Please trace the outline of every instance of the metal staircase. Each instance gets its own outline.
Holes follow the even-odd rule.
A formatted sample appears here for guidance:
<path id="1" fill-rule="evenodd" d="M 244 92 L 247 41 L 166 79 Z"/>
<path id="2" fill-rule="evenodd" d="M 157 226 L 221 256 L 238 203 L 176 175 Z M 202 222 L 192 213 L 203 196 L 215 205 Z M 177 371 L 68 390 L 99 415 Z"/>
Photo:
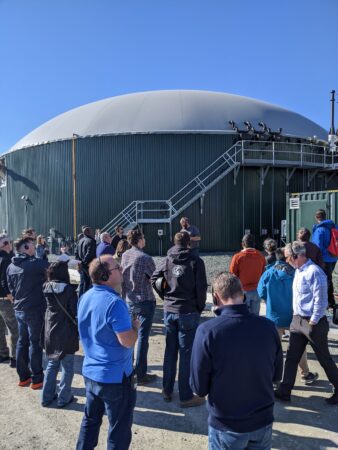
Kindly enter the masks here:
<path id="1" fill-rule="evenodd" d="M 302 143 L 278 142 L 250 140 L 241 140 L 234 144 L 188 183 L 167 200 L 137 200 L 132 202 L 100 230 L 114 234 L 115 227 L 119 225 L 127 231 L 134 228 L 139 224 L 152 223 L 170 223 L 183 211 L 207 192 L 222 179 L 241 165 L 250 166 L 284 167 L 288 169 L 303 168 L 329 171 L 338 169 L 338 154 L 329 151 L 329 147 L 312 144 Z"/>

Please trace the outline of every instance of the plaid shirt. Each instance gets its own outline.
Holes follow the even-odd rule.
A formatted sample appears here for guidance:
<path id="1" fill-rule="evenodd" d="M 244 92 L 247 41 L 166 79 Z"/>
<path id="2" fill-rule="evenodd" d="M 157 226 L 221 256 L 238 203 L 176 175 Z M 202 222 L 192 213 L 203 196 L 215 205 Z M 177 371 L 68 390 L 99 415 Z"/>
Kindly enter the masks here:
<path id="1" fill-rule="evenodd" d="M 151 256 L 147 255 L 141 250 L 136 247 L 133 247 L 126 251 L 122 256 L 121 265 L 123 272 L 122 297 L 129 303 L 139 303 L 145 301 L 155 301 L 155 297 L 153 291 L 150 281 L 150 278 L 155 270 L 155 264 Z"/>
<path id="2" fill-rule="evenodd" d="M 309 259 L 303 266 L 296 270 L 293 285 L 293 311 L 294 315 L 299 315 L 305 317 L 310 317 L 310 319 L 313 323 L 317 323 L 326 313 L 326 309 L 328 305 L 327 277 L 321 268 L 320 268 Z"/>

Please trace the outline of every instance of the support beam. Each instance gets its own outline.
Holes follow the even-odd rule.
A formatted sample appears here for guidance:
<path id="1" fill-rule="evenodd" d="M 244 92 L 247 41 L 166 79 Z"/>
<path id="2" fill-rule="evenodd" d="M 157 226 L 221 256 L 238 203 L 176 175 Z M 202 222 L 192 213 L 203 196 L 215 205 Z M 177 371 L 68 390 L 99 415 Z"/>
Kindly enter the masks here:
<path id="1" fill-rule="evenodd" d="M 289 183 L 296 170 L 296 167 L 290 170 L 288 167 L 286 170 L 286 186 L 289 186 Z"/>
<path id="2" fill-rule="evenodd" d="M 264 183 L 264 182 L 267 174 L 270 168 L 270 166 L 265 167 L 267 168 L 261 167 L 260 168 L 260 182 L 263 187 Z"/>
<path id="3" fill-rule="evenodd" d="M 319 171 L 318 169 L 316 170 L 312 170 L 314 171 L 308 170 L 307 173 L 307 187 L 310 187 L 310 185 L 312 181 Z"/>
<path id="4" fill-rule="evenodd" d="M 330 175 L 326 174 L 325 175 L 325 188 L 327 189 L 329 183 L 333 178 L 336 174 L 335 170 L 334 173 L 333 171 Z"/>
<path id="5" fill-rule="evenodd" d="M 233 171 L 234 185 L 236 185 L 237 181 L 237 179 L 240 169 L 241 166 L 239 165 L 236 167 L 235 167 Z"/>

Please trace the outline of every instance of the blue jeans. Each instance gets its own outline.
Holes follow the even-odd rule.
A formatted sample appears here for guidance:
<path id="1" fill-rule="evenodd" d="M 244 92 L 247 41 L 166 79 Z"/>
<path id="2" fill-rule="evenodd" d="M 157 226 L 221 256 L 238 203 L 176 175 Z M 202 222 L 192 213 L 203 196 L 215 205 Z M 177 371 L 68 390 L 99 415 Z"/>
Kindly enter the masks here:
<path id="1" fill-rule="evenodd" d="M 86 402 L 84 414 L 77 443 L 76 450 L 91 450 L 97 446 L 99 433 L 103 415 L 106 411 L 109 422 L 109 426 L 107 444 L 107 450 L 128 450 L 131 440 L 131 430 L 133 418 L 133 412 L 136 401 L 136 391 L 132 385 L 131 377 L 125 378 L 121 384 L 109 384 L 96 382 L 85 377 L 86 395 Z"/>
<path id="2" fill-rule="evenodd" d="M 62 371 L 59 385 L 58 404 L 60 406 L 67 404 L 70 400 L 72 396 L 71 390 L 71 386 L 74 374 L 74 354 L 68 354 L 60 360 L 55 360 L 49 359 L 45 374 L 41 398 L 42 405 L 48 404 L 53 400 L 56 393 L 56 382 L 58 373 L 60 366 Z"/>
<path id="3" fill-rule="evenodd" d="M 145 301 L 140 303 L 132 304 L 128 305 L 130 313 L 133 315 L 136 315 L 140 322 L 140 326 L 138 330 L 138 342 L 136 355 L 135 368 L 135 372 L 138 379 L 142 378 L 146 375 L 147 371 L 147 357 L 149 346 L 149 338 L 155 310 L 156 303 L 153 301 Z"/>
<path id="4" fill-rule="evenodd" d="M 169 312 L 164 312 L 164 319 L 166 338 L 166 343 L 163 368 L 163 389 L 168 395 L 173 392 L 176 375 L 178 352 L 180 357 L 179 363 L 178 384 L 180 401 L 185 401 L 189 400 L 194 396 L 189 384 L 190 370 L 190 362 L 193 343 L 200 316 L 198 313 L 181 314 L 177 314 Z"/>
<path id="5" fill-rule="evenodd" d="M 251 432 L 245 433 L 237 433 L 229 430 L 227 431 L 220 431 L 209 425 L 208 431 L 209 445 L 209 450 L 213 450 L 234 449 L 238 450 L 242 449 L 251 450 L 270 450 L 272 443 L 272 424 Z"/>
<path id="6" fill-rule="evenodd" d="M 16 349 L 17 371 L 20 381 L 24 381 L 31 377 L 33 383 L 39 383 L 43 381 L 44 373 L 43 375 L 42 358 L 41 335 L 44 319 L 44 311 L 38 310 L 33 310 L 29 311 L 15 311 L 15 315 L 18 325 L 19 336 Z"/>
<path id="7" fill-rule="evenodd" d="M 246 302 L 245 302 L 250 312 L 251 313 L 259 316 L 261 299 L 258 295 L 257 290 L 253 290 L 251 291 L 247 291 L 245 292 L 246 298 Z"/>

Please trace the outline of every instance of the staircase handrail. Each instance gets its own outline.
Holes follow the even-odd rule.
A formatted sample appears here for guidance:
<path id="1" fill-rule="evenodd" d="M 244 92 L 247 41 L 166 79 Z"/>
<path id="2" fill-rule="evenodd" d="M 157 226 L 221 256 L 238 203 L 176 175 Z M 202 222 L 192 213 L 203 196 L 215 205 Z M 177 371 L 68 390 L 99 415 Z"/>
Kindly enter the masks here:
<path id="1" fill-rule="evenodd" d="M 235 143 L 208 166 L 173 195 L 169 200 L 175 210 L 173 216 L 176 217 L 178 213 L 175 207 L 181 200 L 192 192 L 199 184 L 204 185 L 208 178 L 212 176 L 215 172 L 217 170 L 226 164 L 228 164 L 231 169 L 242 162 L 242 146 L 241 141 L 238 141 Z M 191 186 L 191 188 L 188 192 L 179 199 L 175 200 L 176 197 Z M 202 196 L 202 191 L 206 191 L 205 192 L 211 188 L 213 184 L 209 183 L 210 184 L 204 186 L 206 187 L 200 191 Z M 208 174 L 206 173 L 215 167 L 215 170 Z M 240 156 L 240 161 L 237 160 L 238 153 Z M 180 207 L 178 211 L 183 210 Z M 221 164 L 218 163 L 221 161 Z"/>
<path id="2" fill-rule="evenodd" d="M 132 215 L 135 210 L 135 220 L 136 218 L 137 201 L 133 201 L 129 204 L 117 215 L 108 223 L 101 229 L 101 232 L 107 231 L 116 228 L 114 227 L 120 224 L 121 221 L 121 226 L 123 226 L 122 221 L 123 223 L 125 218 L 128 214 L 128 216 Z"/>

